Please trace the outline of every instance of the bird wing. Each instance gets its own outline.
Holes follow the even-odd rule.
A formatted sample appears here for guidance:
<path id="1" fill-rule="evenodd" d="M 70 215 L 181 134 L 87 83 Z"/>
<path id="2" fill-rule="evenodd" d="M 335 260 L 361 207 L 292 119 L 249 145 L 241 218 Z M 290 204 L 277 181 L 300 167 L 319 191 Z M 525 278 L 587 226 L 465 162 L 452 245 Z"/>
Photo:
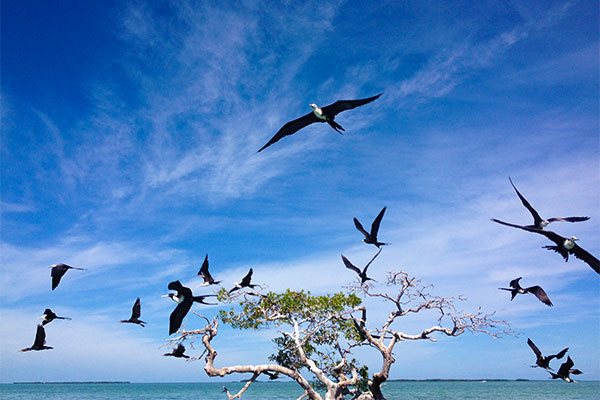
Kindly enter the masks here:
<path id="1" fill-rule="evenodd" d="M 52 285 L 52 290 L 53 290 L 57 287 L 60 282 L 61 278 L 62 278 L 69 268 L 66 266 L 62 264 L 55 266 L 51 269 Z"/>
<path id="2" fill-rule="evenodd" d="M 131 319 L 138 319 L 141 315 L 141 305 L 140 298 L 138 297 L 135 302 L 132 308 L 132 312 Z"/>
<path id="3" fill-rule="evenodd" d="M 600 274 L 600 263 L 599 259 L 595 257 L 584 249 L 576 244 L 569 252 L 579 259 L 587 263 L 596 273 Z"/>
<path id="4" fill-rule="evenodd" d="M 386 207 L 383 207 L 383 208 L 377 216 L 373 222 L 371 226 L 371 236 L 375 238 L 377 237 L 377 236 L 381 221 L 386 210 Z"/>
<path id="5" fill-rule="evenodd" d="M 533 294 L 543 303 L 549 306 L 553 306 L 552 302 L 551 301 L 544 290 L 539 286 L 535 286 L 529 287 L 525 289 L 525 291 Z"/>
<path id="6" fill-rule="evenodd" d="M 569 370 L 573 367 L 574 363 L 570 357 L 570 355 L 567 359 L 567 361 L 562 364 L 557 372 L 557 375 L 562 376 L 568 376 L 569 374 Z"/>
<path id="7" fill-rule="evenodd" d="M 177 331 L 181 326 L 183 320 L 189 311 L 193 303 L 194 302 L 190 299 L 185 298 L 182 302 L 178 304 L 170 315 L 169 334 L 170 335 Z"/>
<path id="8" fill-rule="evenodd" d="M 260 152 L 271 145 L 275 143 L 284 137 L 291 135 L 295 133 L 299 130 L 313 123 L 320 121 L 318 117 L 312 112 L 311 112 L 297 119 L 290 121 L 283 125 L 271 139 L 262 147 L 257 151 Z"/>
<path id="9" fill-rule="evenodd" d="M 568 347 L 562 350 L 557 354 L 556 353 L 555 358 L 560 359 L 566 354 L 569 349 Z"/>
<path id="10" fill-rule="evenodd" d="M 581 370 L 577 369 L 570 369 L 569 372 L 570 374 L 579 375 L 584 373 Z"/>
<path id="11" fill-rule="evenodd" d="M 343 255 L 342 254 L 342 259 L 346 267 L 347 268 L 352 270 L 358 274 L 360 277 L 361 273 L 361 272 L 359 268 L 358 268 L 354 265 Z"/>
<path id="12" fill-rule="evenodd" d="M 509 286 L 512 288 L 517 289 L 521 288 L 520 287 L 519 281 L 523 278 L 521 277 L 515 279 L 511 281 L 510 280 Z"/>
<path id="13" fill-rule="evenodd" d="M 240 284 L 242 287 L 250 285 L 251 279 L 253 273 L 253 269 L 251 267 L 249 271 L 247 274 L 242 280 L 240 283 Z"/>
<path id="14" fill-rule="evenodd" d="M 45 345 L 46 341 L 46 335 L 44 327 L 40 324 L 37 325 L 36 335 L 33 346 L 31 347 L 41 347 Z"/>
<path id="15" fill-rule="evenodd" d="M 368 238 L 370 235 L 364 228 L 360 222 L 357 218 L 354 218 L 353 220 L 356 228 L 366 237 L 364 238 Z"/>
<path id="16" fill-rule="evenodd" d="M 331 117 L 337 115 L 338 113 L 364 105 L 373 101 L 380 97 L 382 93 L 368 98 L 353 100 L 339 100 L 334 103 L 321 108 L 322 112 L 327 116 Z"/>
<path id="17" fill-rule="evenodd" d="M 494 218 L 490 219 L 494 222 L 504 225 L 524 230 L 530 232 L 544 234 L 545 231 L 540 229 L 527 226 L 519 225 L 510 223 Z"/>
<path id="18" fill-rule="evenodd" d="M 184 345 L 180 344 L 178 344 L 177 348 L 173 350 L 172 354 L 177 357 L 178 355 L 179 357 L 183 355 L 185 351 L 185 349 Z"/>
<path id="19" fill-rule="evenodd" d="M 532 349 L 535 354 L 537 358 L 542 358 L 542 354 L 538 347 L 528 338 L 527 343 L 531 349 Z"/>
<path id="20" fill-rule="evenodd" d="M 513 183 L 511 178 L 509 177 L 510 182 L 512 186 L 516 192 L 522 203 L 529 211 L 533 217 L 535 226 L 538 226 L 542 219 L 538 212 L 537 212 L 525 198 L 517 189 Z"/>
<path id="21" fill-rule="evenodd" d="M 549 222 L 563 221 L 564 222 L 581 222 L 586 221 L 590 219 L 590 217 L 586 216 L 584 217 L 557 217 L 549 218 L 548 221 Z"/>
<path id="22" fill-rule="evenodd" d="M 203 262 L 197 275 L 201 276 L 206 279 L 210 277 L 210 274 L 208 270 L 208 256 L 207 253 Z"/>

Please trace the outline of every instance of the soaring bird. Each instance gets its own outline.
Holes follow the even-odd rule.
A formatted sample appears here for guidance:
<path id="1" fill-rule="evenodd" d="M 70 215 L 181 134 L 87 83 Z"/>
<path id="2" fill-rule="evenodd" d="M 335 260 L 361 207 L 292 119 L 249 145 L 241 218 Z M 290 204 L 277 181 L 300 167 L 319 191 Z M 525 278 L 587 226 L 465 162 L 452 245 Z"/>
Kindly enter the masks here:
<path id="1" fill-rule="evenodd" d="M 65 317 L 57 316 L 51 309 L 47 308 L 46 310 L 45 308 L 44 314 L 40 317 L 42 320 L 42 325 L 45 325 L 44 326 L 49 323 L 56 319 L 68 320 L 72 320 L 71 319 L 70 317 Z"/>
<path id="2" fill-rule="evenodd" d="M 516 188 L 510 177 L 509 178 L 510 182 L 515 191 L 520 199 L 522 203 L 529 211 L 533 217 L 534 221 L 534 225 L 526 225 L 527 227 L 532 228 L 544 229 L 547 225 L 553 222 L 559 221 L 572 222 L 580 222 L 584 221 L 589 220 L 589 217 L 555 217 L 547 219 L 543 219 L 539 214 Z"/>
<path id="3" fill-rule="evenodd" d="M 62 263 L 51 265 L 52 289 L 53 291 L 59 284 L 61 279 L 69 269 L 85 270 L 84 268 L 80 268 L 74 267 Z"/>
<path id="4" fill-rule="evenodd" d="M 339 100 L 334 103 L 321 108 L 314 104 L 309 104 L 313 111 L 297 119 L 290 121 L 283 125 L 275 135 L 262 147 L 258 151 L 258 153 L 286 136 L 292 135 L 301 129 L 313 123 L 319 122 L 328 124 L 337 132 L 341 134 L 344 128 L 335 121 L 335 116 L 341 112 L 355 108 L 364 105 L 373 101 L 380 97 L 382 93 L 378 95 L 363 99 L 353 100 Z"/>
<path id="5" fill-rule="evenodd" d="M 46 334 L 43 325 L 38 324 L 35 339 L 33 345 L 30 347 L 21 349 L 20 351 L 23 352 L 34 350 L 36 351 L 52 349 L 54 348 L 46 345 Z"/>
<path id="6" fill-rule="evenodd" d="M 570 377 L 570 374 L 579 375 L 583 372 L 578 369 L 573 369 L 574 363 L 569 355 L 566 361 L 560 366 L 559 370 L 555 373 L 549 371 L 552 379 L 561 379 L 567 382 L 572 383 L 576 382 Z"/>
<path id="7" fill-rule="evenodd" d="M 170 356 L 180 358 L 184 358 L 189 359 L 190 357 L 184 354 L 185 350 L 186 350 L 184 346 L 185 345 L 179 344 L 178 345 L 175 349 L 173 349 L 171 353 L 166 353 L 162 355 L 165 356 Z"/>
<path id="8" fill-rule="evenodd" d="M 252 268 L 251 267 L 249 271 L 240 282 L 236 283 L 234 287 L 229 291 L 230 294 L 235 291 L 239 290 L 245 287 L 248 287 L 252 289 L 259 285 L 252 284 L 250 283 L 253 272 Z"/>
<path id="9" fill-rule="evenodd" d="M 511 291 L 511 302 L 517 294 L 524 294 L 529 293 L 533 294 L 543 303 L 549 306 L 553 306 L 553 305 L 546 293 L 540 286 L 533 286 L 525 288 L 521 287 L 519 281 L 523 278 L 520 277 L 510 281 L 509 286 L 512 288 L 498 288 L 501 290 Z"/>
<path id="10" fill-rule="evenodd" d="M 216 304 L 204 302 L 204 298 L 213 296 L 215 295 L 194 296 L 191 289 L 182 285 L 179 280 L 168 283 L 168 290 L 175 290 L 177 293 L 173 296 L 169 296 L 178 303 L 177 305 L 170 315 L 169 334 L 170 335 L 177 331 L 181 326 L 183 320 L 191 308 L 194 302 L 212 305 Z"/>
<path id="11" fill-rule="evenodd" d="M 269 378 L 269 380 L 275 380 L 279 378 L 279 372 L 277 372 L 263 371 L 263 374 L 267 375 Z"/>
<path id="12" fill-rule="evenodd" d="M 377 238 L 378 233 L 382 219 L 386 210 L 386 207 L 383 208 L 372 223 L 370 232 L 367 232 L 357 218 L 353 219 L 355 226 L 365 237 L 363 241 L 368 244 L 372 244 L 378 247 L 378 248 L 383 245 L 387 245 L 388 243 L 379 242 Z"/>
<path id="13" fill-rule="evenodd" d="M 555 355 L 551 355 L 544 357 L 538 347 L 528 338 L 527 343 L 531 349 L 532 349 L 536 356 L 536 365 L 532 368 L 539 367 L 551 370 L 549 363 L 553 358 L 560 359 L 566 354 L 569 348 L 565 348 Z"/>
<path id="14" fill-rule="evenodd" d="M 122 320 L 119 322 L 124 323 L 132 323 L 137 324 L 143 327 L 145 327 L 146 322 L 139 319 L 141 315 L 141 305 L 140 298 L 138 297 L 135 302 L 132 308 L 132 310 L 131 317 L 127 320 Z"/>
<path id="15" fill-rule="evenodd" d="M 564 258 L 565 262 L 568 261 L 569 255 L 570 254 L 583 261 L 589 265 L 596 273 L 600 274 L 600 260 L 575 243 L 575 242 L 579 240 L 577 237 L 566 238 L 561 236 L 554 232 L 510 223 L 493 218 L 492 221 L 504 225 L 524 230 L 530 232 L 537 233 L 547 237 L 550 240 L 556 244 L 554 246 L 548 245 L 543 247 L 543 248 L 557 252 Z"/>
<path id="16" fill-rule="evenodd" d="M 347 268 L 352 270 L 358 274 L 358 275 L 361 280 L 361 284 L 364 284 L 366 281 L 371 280 L 375 280 L 367 276 L 367 270 L 374 258 L 368 263 L 366 265 L 363 269 L 362 271 L 357 267 L 350 262 L 344 255 L 341 255 L 342 260 L 346 267 Z"/>
<path id="17" fill-rule="evenodd" d="M 208 267 L 209 269 L 208 254 L 206 254 L 205 258 L 198 273 L 198 275 L 205 281 L 200 285 L 203 286 L 207 286 L 215 284 L 218 284 L 222 281 L 215 281 L 211 274 L 209 272 Z"/>

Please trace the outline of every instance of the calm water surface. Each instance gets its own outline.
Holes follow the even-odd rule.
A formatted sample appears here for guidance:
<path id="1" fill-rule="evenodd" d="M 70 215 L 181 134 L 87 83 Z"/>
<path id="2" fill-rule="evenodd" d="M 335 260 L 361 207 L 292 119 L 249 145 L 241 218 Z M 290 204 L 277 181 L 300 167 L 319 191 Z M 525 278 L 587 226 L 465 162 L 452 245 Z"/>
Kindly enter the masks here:
<path id="1" fill-rule="evenodd" d="M 549 400 L 554 399 L 576 400 L 600 399 L 600 382 L 596 381 L 571 384 L 555 381 L 531 381 L 527 382 L 388 382 L 384 391 L 389 400 L 398 399 L 465 399 L 469 400 L 504 399 Z M 0 400 L 32 400 L 36 399 L 53 400 L 170 400 L 192 399 L 205 400 L 223 400 L 222 383 L 165 383 L 157 384 L 22 384 L 18 385 L 8 384 L 0 385 Z M 246 400 L 279 400 L 296 399 L 302 392 L 295 383 L 285 382 L 255 382 L 241 399 Z M 226 386 L 232 391 L 241 387 L 243 383 L 227 383 Z"/>

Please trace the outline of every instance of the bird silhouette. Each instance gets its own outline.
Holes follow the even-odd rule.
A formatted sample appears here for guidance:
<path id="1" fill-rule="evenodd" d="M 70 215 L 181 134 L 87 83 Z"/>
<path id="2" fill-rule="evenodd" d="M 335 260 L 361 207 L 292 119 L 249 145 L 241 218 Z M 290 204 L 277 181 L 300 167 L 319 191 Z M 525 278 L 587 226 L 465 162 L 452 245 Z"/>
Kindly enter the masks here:
<path id="1" fill-rule="evenodd" d="M 134 303 L 132 310 L 131 316 L 129 319 L 119 321 L 122 323 L 132 323 L 137 324 L 143 327 L 145 327 L 146 322 L 139 319 L 141 315 L 141 304 L 139 296 Z"/>
<path id="2" fill-rule="evenodd" d="M 367 270 L 372 262 L 375 258 L 375 257 L 369 261 L 363 269 L 362 271 L 357 267 L 350 262 L 344 255 L 341 255 L 342 260 L 345 265 L 345 267 L 355 272 L 356 272 L 360 279 L 362 284 L 369 280 L 375 280 L 367 276 Z M 381 250 L 381 248 L 378 253 L 375 255 L 378 255 Z"/>
<path id="3" fill-rule="evenodd" d="M 378 98 L 383 94 L 379 94 L 368 98 L 353 100 L 339 100 L 327 106 L 320 108 L 315 104 L 309 104 L 313 111 L 301 117 L 288 122 L 282 126 L 276 134 L 262 147 L 257 151 L 260 152 L 285 137 L 293 134 L 310 124 L 319 122 L 328 124 L 337 132 L 341 134 L 345 129 L 335 121 L 335 116 L 340 113 L 347 110 L 353 109 L 371 102 Z"/>
<path id="4" fill-rule="evenodd" d="M 198 274 L 203 280 L 204 282 L 200 285 L 203 286 L 207 286 L 215 284 L 218 284 L 222 281 L 215 281 L 211 274 L 209 272 L 208 267 L 209 269 L 208 254 L 206 254 L 205 258 L 198 273 Z"/>
<path id="5" fill-rule="evenodd" d="M 559 370 L 555 373 L 549 371 L 552 379 L 561 379 L 569 383 L 577 382 L 571 378 L 569 374 L 579 375 L 583 372 L 578 369 L 573 369 L 574 363 L 569 356 L 566 361 L 560 366 Z"/>
<path id="6" fill-rule="evenodd" d="M 379 242 L 377 237 L 381 222 L 382 219 L 386 210 L 386 207 L 383 208 L 372 223 L 370 232 L 367 232 L 357 218 L 353 219 L 355 226 L 365 237 L 363 241 L 368 244 L 372 244 L 378 247 L 378 248 L 383 245 L 388 245 L 388 243 Z"/>
<path id="7" fill-rule="evenodd" d="M 71 319 L 70 317 L 61 317 L 56 315 L 51 309 L 47 308 L 48 309 L 45 309 L 43 314 L 40 318 L 42 319 L 42 325 L 45 325 L 44 326 L 49 323 L 56 319 L 68 320 L 72 320 Z"/>
<path id="8" fill-rule="evenodd" d="M 178 345 L 175 349 L 173 349 L 171 353 L 166 353 L 162 355 L 165 356 L 170 356 L 178 358 L 184 358 L 189 359 L 190 357 L 184 354 L 185 350 L 186 350 L 184 346 L 185 345 L 179 344 Z"/>
<path id="9" fill-rule="evenodd" d="M 230 294 L 235 291 L 239 290 L 245 287 L 248 287 L 252 289 L 259 285 L 252 284 L 250 283 L 253 272 L 253 270 L 251 267 L 249 271 L 240 282 L 236 283 L 234 287 L 229 291 L 229 295 Z"/>
<path id="10" fill-rule="evenodd" d="M 61 279 L 69 269 L 86 270 L 83 268 L 73 267 L 66 264 L 60 263 L 59 264 L 55 264 L 51 266 L 52 288 L 53 291 L 59 284 L 61 280 Z"/>
<path id="11" fill-rule="evenodd" d="M 175 296 L 170 297 L 178 303 L 177 305 L 170 315 L 169 334 L 170 335 L 177 331 L 181 326 L 183 320 L 191 308 L 194 302 L 210 305 L 214 305 L 216 304 L 203 302 L 206 297 L 214 297 L 214 295 L 194 296 L 191 289 L 182 285 L 179 280 L 168 283 L 168 290 L 174 290 L 177 292 Z"/>
<path id="12" fill-rule="evenodd" d="M 35 339 L 33 345 L 30 347 L 21 349 L 20 352 L 25 352 L 34 350 L 36 351 L 53 349 L 54 348 L 46 345 L 46 335 L 45 330 L 42 324 L 38 324 Z"/>
<path id="13" fill-rule="evenodd" d="M 551 370 L 549 363 L 552 359 L 556 358 L 557 359 L 561 359 L 567 352 L 569 348 L 565 348 L 556 354 L 547 356 L 543 356 L 541 351 L 539 349 L 533 342 L 532 340 L 528 338 L 527 343 L 532 350 L 536 356 L 536 365 L 532 366 L 533 368 L 538 367 Z"/>
<path id="14" fill-rule="evenodd" d="M 553 305 L 546 293 L 540 286 L 533 286 L 525 288 L 521 287 L 519 281 L 523 278 L 520 277 L 510 281 L 509 286 L 512 288 L 498 288 L 501 290 L 511 291 L 511 302 L 517 294 L 524 294 L 529 293 L 533 294 L 543 303 L 549 306 L 553 306 Z"/>

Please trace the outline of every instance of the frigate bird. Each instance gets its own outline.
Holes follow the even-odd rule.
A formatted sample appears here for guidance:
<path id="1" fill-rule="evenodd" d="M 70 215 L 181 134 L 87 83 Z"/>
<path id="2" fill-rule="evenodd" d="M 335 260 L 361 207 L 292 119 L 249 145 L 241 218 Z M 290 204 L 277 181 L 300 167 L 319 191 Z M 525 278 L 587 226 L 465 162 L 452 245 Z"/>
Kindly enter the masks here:
<path id="1" fill-rule="evenodd" d="M 565 348 L 555 355 L 551 355 L 544 357 L 538 347 L 528 337 L 527 343 L 531 349 L 532 349 L 536 356 L 536 365 L 531 366 L 534 368 L 539 367 L 546 369 L 552 369 L 549 364 L 551 360 L 555 358 L 560 359 L 566 354 L 569 348 Z"/>
<path id="2" fill-rule="evenodd" d="M 40 317 L 42 320 L 42 325 L 45 325 L 44 326 L 49 323 L 56 319 L 68 320 L 72 320 L 71 319 L 70 317 L 64 317 L 58 316 L 50 309 L 48 308 L 44 310 L 44 314 Z"/>
<path id="3" fill-rule="evenodd" d="M 59 284 L 61 279 L 69 269 L 86 270 L 83 268 L 73 267 L 66 264 L 60 263 L 59 264 L 55 264 L 51 266 L 52 288 L 53 291 Z"/>
<path id="4" fill-rule="evenodd" d="M 540 286 L 533 286 L 525 288 L 521 287 L 519 281 L 523 278 L 521 277 L 512 280 L 509 284 L 510 288 L 498 288 L 501 290 L 511 291 L 511 302 L 517 294 L 524 294 L 529 293 L 533 294 L 543 303 L 549 306 L 553 306 L 553 305 L 546 293 Z"/>
<path id="5" fill-rule="evenodd" d="M 30 347 L 21 349 L 20 351 L 23 352 L 34 350 L 36 351 L 52 349 L 54 348 L 46 345 L 46 335 L 45 330 L 42 324 L 38 324 L 35 339 L 33 345 Z"/>
<path id="6" fill-rule="evenodd" d="M 253 272 L 253 270 L 251 267 L 249 271 L 246 275 L 240 282 L 236 283 L 234 287 L 229 291 L 230 294 L 235 291 L 239 290 L 245 287 L 248 287 L 252 289 L 259 285 L 252 284 L 250 283 Z"/>
<path id="7" fill-rule="evenodd" d="M 571 378 L 569 374 L 579 375 L 583 372 L 578 369 L 573 369 L 574 363 L 569 355 L 567 359 L 560 367 L 559 370 L 555 373 L 549 371 L 552 379 L 561 379 L 567 382 L 572 383 L 577 382 Z"/>
<path id="8" fill-rule="evenodd" d="M 166 353 L 162 355 L 165 356 L 170 356 L 180 358 L 184 358 L 189 359 L 190 357 L 184 354 L 185 350 L 186 350 L 184 346 L 185 345 L 179 344 L 178 345 L 175 349 L 173 349 L 171 353 Z"/>
<path id="9" fill-rule="evenodd" d="M 275 380 L 279 378 L 279 372 L 277 372 L 263 371 L 263 374 L 267 375 L 269 378 L 269 380 Z"/>
<path id="10" fill-rule="evenodd" d="M 194 296 L 191 289 L 182 285 L 179 280 L 168 283 L 168 290 L 174 290 L 177 292 L 175 296 L 171 297 L 173 300 L 176 296 L 177 305 L 170 315 L 169 334 L 170 335 L 177 331 L 181 326 L 183 320 L 191 308 L 194 302 L 210 305 L 214 305 L 216 304 L 203 302 L 206 297 L 212 297 L 216 295 Z"/>
<path id="11" fill-rule="evenodd" d="M 165 295 L 160 296 L 163 297 L 167 297 L 174 301 L 174 302 L 179 303 L 179 299 L 175 293 L 169 293 Z"/>
<path id="12" fill-rule="evenodd" d="M 563 237 L 554 232 L 546 230 L 513 224 L 493 218 L 492 221 L 504 225 L 543 235 L 556 244 L 554 246 L 548 245 L 543 247 L 543 248 L 557 252 L 564 258 L 565 262 L 568 261 L 569 255 L 570 254 L 583 261 L 589 265 L 596 273 L 600 274 L 600 260 L 575 243 L 579 239 L 573 236 L 569 238 Z"/>
<path id="13" fill-rule="evenodd" d="M 119 322 L 124 323 L 132 323 L 137 324 L 143 327 L 145 327 L 146 322 L 139 319 L 141 315 L 141 305 L 140 298 L 138 297 L 135 302 L 132 308 L 132 310 L 131 317 L 127 320 L 122 320 Z"/>
<path id="14" fill-rule="evenodd" d="M 383 208 L 372 223 L 370 232 L 367 232 L 357 218 L 353 219 L 355 226 L 365 237 L 363 241 L 368 244 L 372 244 L 378 247 L 385 245 L 390 244 L 388 243 L 379 242 L 377 237 L 381 222 L 382 219 L 386 210 L 386 207 Z"/>
<path id="15" fill-rule="evenodd" d="M 205 258 L 198 273 L 198 274 L 203 280 L 204 282 L 200 285 L 203 286 L 207 286 L 215 284 L 218 284 L 222 281 L 215 281 L 211 274 L 209 272 L 208 267 L 209 269 L 208 254 L 206 254 Z"/>
<path id="16" fill-rule="evenodd" d="M 369 280 L 375 280 L 367 276 L 367 270 L 374 259 L 375 257 L 370 261 L 366 265 L 363 269 L 362 271 L 357 267 L 350 262 L 344 255 L 341 255 L 342 260 L 345 265 L 345 267 L 356 272 L 360 279 L 362 284 Z M 380 248 L 380 250 L 377 254 L 382 250 Z"/>
<path id="17" fill-rule="evenodd" d="M 584 221 L 589 220 L 589 217 L 555 217 L 547 219 L 543 219 L 539 214 L 516 188 L 511 178 L 509 177 L 510 182 L 515 191 L 520 199 L 522 203 L 528 210 L 531 214 L 534 221 L 533 225 L 526 225 L 526 227 L 534 228 L 543 229 L 549 224 L 553 222 L 561 221 L 570 222 L 580 222 Z"/>
<path id="18" fill-rule="evenodd" d="M 286 136 L 292 135 L 301 129 L 313 123 L 319 122 L 328 124 L 337 132 L 341 134 L 345 129 L 335 121 L 335 116 L 340 113 L 347 110 L 353 109 L 371 102 L 379 98 L 383 93 L 368 98 L 353 100 L 339 100 L 331 104 L 321 108 L 314 104 L 309 104 L 313 111 L 295 120 L 290 121 L 283 125 L 275 135 L 262 147 L 258 151 L 258 153 Z"/>

